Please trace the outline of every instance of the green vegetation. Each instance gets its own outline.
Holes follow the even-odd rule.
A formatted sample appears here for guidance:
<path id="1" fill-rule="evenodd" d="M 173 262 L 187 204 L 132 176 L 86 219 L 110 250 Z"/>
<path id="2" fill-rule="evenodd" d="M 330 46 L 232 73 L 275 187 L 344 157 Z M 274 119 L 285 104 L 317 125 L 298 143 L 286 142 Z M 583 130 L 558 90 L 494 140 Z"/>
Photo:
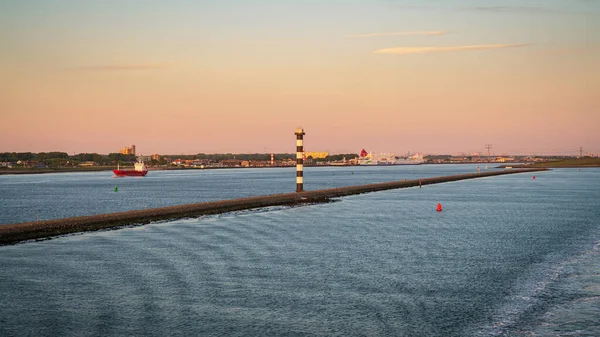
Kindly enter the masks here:
<path id="1" fill-rule="evenodd" d="M 135 155 L 125 155 L 118 153 L 111 153 L 107 155 L 95 153 L 83 153 L 70 155 L 64 152 L 43 152 L 39 153 L 25 152 L 5 152 L 0 154 L 0 163 L 10 163 L 10 170 L 42 170 L 63 170 L 76 168 L 79 170 L 90 170 L 107 169 L 108 166 L 125 165 L 130 164 L 136 161 Z M 243 160 L 255 162 L 261 161 L 266 162 L 271 160 L 271 153 L 261 153 L 235 154 L 231 153 L 221 154 L 208 154 L 200 153 L 196 155 L 161 155 L 160 161 L 146 159 L 149 165 L 165 165 L 176 159 L 189 160 L 200 160 L 208 162 L 219 162 L 229 160 Z M 344 159 L 349 160 L 359 156 L 356 154 L 337 154 L 322 158 L 308 159 L 312 159 L 313 163 L 324 163 L 330 161 L 341 161 Z M 274 155 L 274 161 L 296 160 L 296 153 L 278 153 Z M 8 167 L 0 167 L 0 172 L 8 170 Z"/>
<path id="2" fill-rule="evenodd" d="M 524 167 L 535 167 L 556 168 L 579 167 L 600 167 L 600 158 L 583 157 L 578 159 L 568 159 L 556 161 L 543 162 L 539 163 L 533 163 L 524 165 Z"/>
<path id="3" fill-rule="evenodd" d="M 344 159 L 348 160 L 356 158 L 360 157 L 358 156 L 360 155 L 353 153 L 349 153 L 351 154 L 343 154 L 331 155 L 327 157 L 325 161 L 340 161 Z"/>
<path id="4" fill-rule="evenodd" d="M 200 153 L 194 156 L 176 155 L 171 156 L 166 154 L 166 156 L 171 158 L 192 159 L 208 160 L 213 161 L 231 160 L 235 159 L 239 160 L 260 161 L 271 161 L 270 153 L 239 154 L 234 154 L 230 153 L 224 154 L 208 154 Z M 337 155 L 332 155 L 325 158 L 318 158 L 312 159 L 316 162 L 341 161 L 344 157 L 347 160 L 358 157 L 358 154 L 335 154 Z M 274 155 L 274 160 L 278 161 L 285 160 L 295 160 L 296 156 L 296 153 L 278 153 Z"/>
<path id="5" fill-rule="evenodd" d="M 95 166 L 104 166 L 115 165 L 118 163 L 133 163 L 136 159 L 134 155 L 125 155 L 117 153 L 112 153 L 107 155 L 103 155 L 95 153 L 82 153 L 71 156 L 64 152 L 43 152 L 39 153 L 23 152 L 5 152 L 0 154 L 0 162 L 12 163 L 13 168 L 28 168 L 45 169 L 72 168 L 86 162 L 93 162 Z"/>
<path id="6" fill-rule="evenodd" d="M 423 159 L 430 160 L 449 160 L 454 156 L 450 155 L 427 155 L 423 157 L 425 158 Z"/>
<path id="7" fill-rule="evenodd" d="M 230 153 L 222 154 L 208 154 L 200 153 L 194 156 L 179 156 L 175 155 L 171 156 L 167 155 L 166 156 L 171 158 L 192 159 L 206 160 L 216 162 L 216 161 L 231 160 L 239 160 L 262 161 L 270 161 L 270 154 L 265 153 L 259 154 L 260 153 L 246 154 L 234 154 Z M 277 160 L 290 159 L 295 158 L 295 154 L 274 154 L 274 159 Z"/>

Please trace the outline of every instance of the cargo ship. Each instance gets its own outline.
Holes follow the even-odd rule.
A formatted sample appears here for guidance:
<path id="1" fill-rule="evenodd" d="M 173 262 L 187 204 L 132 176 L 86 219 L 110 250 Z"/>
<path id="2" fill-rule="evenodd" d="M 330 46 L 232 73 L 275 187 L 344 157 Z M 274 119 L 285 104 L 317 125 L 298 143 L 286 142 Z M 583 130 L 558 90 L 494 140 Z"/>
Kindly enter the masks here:
<path id="1" fill-rule="evenodd" d="M 404 157 L 398 157 L 393 153 L 387 153 L 373 154 L 363 149 L 360 153 L 357 163 L 359 165 L 418 165 L 424 163 L 423 155 L 418 153 Z"/>
<path id="2" fill-rule="evenodd" d="M 144 163 L 140 161 L 134 164 L 134 169 L 119 169 L 119 165 L 116 170 L 113 170 L 114 174 L 118 177 L 131 176 L 145 176 L 148 172 L 148 170 Z"/>

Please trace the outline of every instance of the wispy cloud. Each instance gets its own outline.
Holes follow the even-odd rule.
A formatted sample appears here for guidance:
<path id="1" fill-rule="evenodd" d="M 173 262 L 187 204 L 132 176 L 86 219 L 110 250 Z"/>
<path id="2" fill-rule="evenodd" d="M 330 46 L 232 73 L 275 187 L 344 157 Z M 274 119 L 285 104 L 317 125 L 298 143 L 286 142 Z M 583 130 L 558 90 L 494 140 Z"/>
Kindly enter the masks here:
<path id="1" fill-rule="evenodd" d="M 567 9 L 563 7 L 557 7 L 553 8 L 549 7 L 529 6 L 475 6 L 477 7 L 463 8 L 463 10 L 467 10 L 480 12 L 495 13 L 526 14 L 530 15 L 531 14 L 537 15 L 550 14 L 573 15 L 596 15 L 599 13 L 595 10 L 583 11 L 574 11 Z M 581 1 L 583 3 L 587 2 Z M 588 3 L 592 3 L 591 1 Z"/>
<path id="2" fill-rule="evenodd" d="M 405 11 L 410 10 L 425 11 L 429 12 L 436 11 L 448 11 L 452 12 L 459 11 L 471 11 L 501 14 L 503 13 L 512 14 L 540 15 L 551 14 L 574 15 L 598 15 L 598 9 L 591 7 L 599 1 L 597 0 L 570 0 L 556 1 L 552 4 L 546 3 L 537 6 L 517 5 L 490 5 L 482 4 L 470 6 L 456 6 L 456 1 L 453 2 L 445 0 L 433 0 L 429 1 L 423 0 L 418 1 L 419 5 L 407 5 L 405 0 L 381 0 L 386 4 L 392 8 Z M 586 11 L 582 9 L 576 10 L 571 6 L 573 2 L 578 2 L 582 6 L 589 6 Z"/>
<path id="3" fill-rule="evenodd" d="M 86 66 L 77 68 L 81 70 L 102 71 L 107 71 L 130 70 L 134 70 L 157 69 L 161 69 L 169 67 L 170 65 L 166 63 L 156 63 L 154 64 L 126 64 L 108 65 L 104 65 Z"/>
<path id="4" fill-rule="evenodd" d="M 448 34 L 448 32 L 442 31 L 402 31 L 404 32 L 399 32 L 377 33 L 370 33 L 351 35 L 346 36 L 349 38 L 357 38 L 378 37 L 401 36 L 432 36 L 443 35 Z"/>
<path id="5" fill-rule="evenodd" d="M 480 6 L 478 7 L 472 7 L 471 10 L 489 12 L 505 12 L 516 13 L 514 12 L 523 13 L 533 14 L 550 13 L 558 12 L 548 8 L 541 7 L 525 6 Z"/>
<path id="6" fill-rule="evenodd" d="M 379 49 L 374 51 L 373 53 L 378 54 L 414 54 L 435 53 L 452 52 L 471 51 L 482 50 L 501 49 L 508 48 L 525 47 L 530 45 L 528 44 L 489 44 L 487 45 L 474 45 L 466 46 L 430 47 L 402 47 Z"/>

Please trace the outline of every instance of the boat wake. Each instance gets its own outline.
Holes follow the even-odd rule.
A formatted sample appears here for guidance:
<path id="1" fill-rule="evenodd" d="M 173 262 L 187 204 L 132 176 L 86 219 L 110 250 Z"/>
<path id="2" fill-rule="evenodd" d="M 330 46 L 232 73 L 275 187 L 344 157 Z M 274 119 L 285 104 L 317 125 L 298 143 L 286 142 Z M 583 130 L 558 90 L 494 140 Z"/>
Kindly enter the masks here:
<path id="1" fill-rule="evenodd" d="M 532 273 L 524 280 L 517 283 L 522 285 L 517 288 L 513 295 L 508 298 L 504 306 L 500 307 L 493 315 L 492 323 L 486 324 L 476 329 L 475 335 L 495 336 L 506 335 L 569 335 L 573 334 L 582 335 L 600 335 L 600 324 L 590 324 L 588 318 L 595 316 L 597 308 L 600 304 L 600 286 L 596 280 L 600 275 L 600 241 L 596 241 L 592 248 L 572 257 L 554 264 L 554 268 L 544 271 L 540 269 Z M 549 262 L 543 265 L 553 264 Z"/>

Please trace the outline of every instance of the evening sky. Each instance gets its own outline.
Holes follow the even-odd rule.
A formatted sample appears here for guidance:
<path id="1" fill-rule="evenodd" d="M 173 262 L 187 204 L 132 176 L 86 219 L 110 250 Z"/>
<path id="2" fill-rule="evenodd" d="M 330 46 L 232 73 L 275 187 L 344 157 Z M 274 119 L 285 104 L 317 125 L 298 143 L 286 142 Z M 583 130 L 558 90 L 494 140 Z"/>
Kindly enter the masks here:
<path id="1" fill-rule="evenodd" d="M 581 146 L 585 152 L 600 152 L 600 1 L 592 0 L 407 0 L 197 1 L 80 1 L 2 0 L 0 10 L 0 151 L 50 151 L 110 153 L 134 143 L 141 154 L 162 154 L 295 152 L 294 128 L 301 126 L 306 130 L 305 150 L 356 154 L 363 148 L 375 152 L 471 153 L 485 151 L 485 144 L 492 144 L 495 154 L 578 154 Z"/>

